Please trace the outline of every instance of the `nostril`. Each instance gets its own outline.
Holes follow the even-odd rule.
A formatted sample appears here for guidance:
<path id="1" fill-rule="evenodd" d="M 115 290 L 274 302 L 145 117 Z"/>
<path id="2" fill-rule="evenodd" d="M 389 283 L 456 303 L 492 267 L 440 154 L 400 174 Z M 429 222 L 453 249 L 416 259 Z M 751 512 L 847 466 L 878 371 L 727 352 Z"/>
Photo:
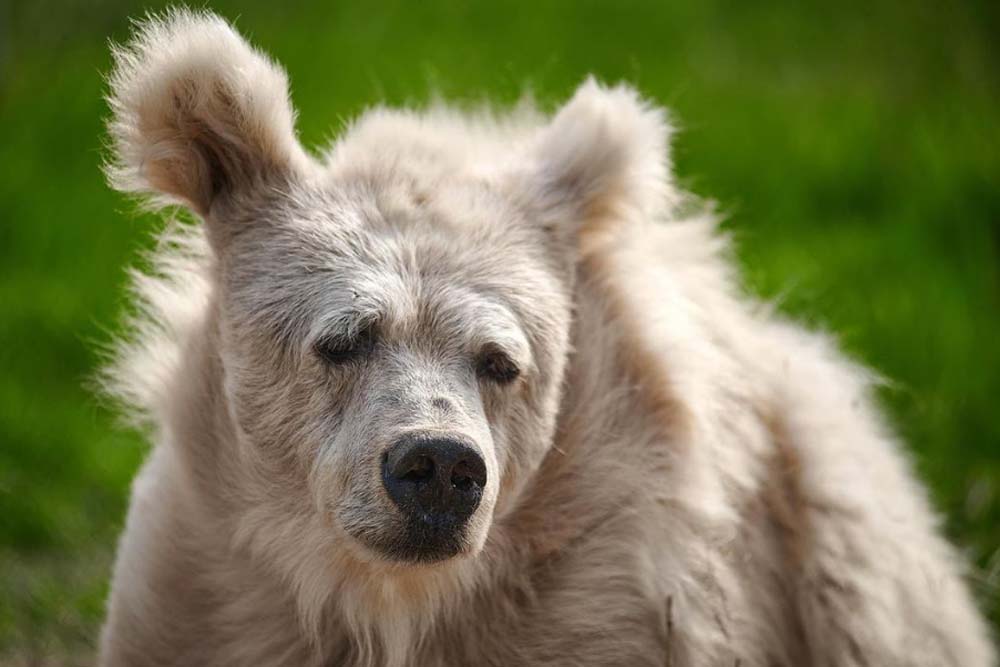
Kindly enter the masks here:
<path id="1" fill-rule="evenodd" d="M 476 484 L 482 486 L 485 480 L 482 479 L 482 475 L 466 460 L 462 460 L 455 464 L 452 470 L 451 479 L 452 486 L 459 490 L 464 491 L 471 489 Z"/>
<path id="2" fill-rule="evenodd" d="M 470 488 L 473 482 L 472 478 L 468 471 L 468 466 L 463 463 L 458 463 L 452 473 L 451 482 L 453 486 L 461 490 L 466 490 Z"/>
<path id="3" fill-rule="evenodd" d="M 432 459 L 427 456 L 420 456 L 415 459 L 403 473 L 401 479 L 413 482 L 425 482 L 430 480 L 434 477 L 435 471 L 435 465 Z"/>

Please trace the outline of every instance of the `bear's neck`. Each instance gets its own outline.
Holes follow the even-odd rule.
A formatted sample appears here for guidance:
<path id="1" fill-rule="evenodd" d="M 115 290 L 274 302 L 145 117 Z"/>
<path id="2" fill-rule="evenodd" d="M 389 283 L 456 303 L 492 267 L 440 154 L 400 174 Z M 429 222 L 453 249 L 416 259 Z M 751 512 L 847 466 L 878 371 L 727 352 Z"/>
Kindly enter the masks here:
<path id="1" fill-rule="evenodd" d="M 615 512 L 628 512 L 636 503 L 635 479 L 647 478 L 651 467 L 670 469 L 676 453 L 671 446 L 683 440 L 690 416 L 686 404 L 673 394 L 671 378 L 662 358 L 648 350 L 642 327 L 642 314 L 622 285 L 614 280 L 613 260 L 607 256 L 592 257 L 582 265 L 574 301 L 578 305 L 572 333 L 572 354 L 568 363 L 553 445 L 516 507 L 499 527 L 530 561 L 545 561 L 587 535 L 591 528 L 611 518 Z"/>

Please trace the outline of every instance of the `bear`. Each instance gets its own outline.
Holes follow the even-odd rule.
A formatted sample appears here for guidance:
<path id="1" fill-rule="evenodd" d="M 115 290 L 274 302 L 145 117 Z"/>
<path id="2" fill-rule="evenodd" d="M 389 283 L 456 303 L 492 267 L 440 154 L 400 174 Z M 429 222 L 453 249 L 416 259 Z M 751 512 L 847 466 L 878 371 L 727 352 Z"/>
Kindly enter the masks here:
<path id="1" fill-rule="evenodd" d="M 129 43 L 114 47 L 109 86 L 109 183 L 154 208 L 186 209 L 193 220 L 168 222 L 148 271 L 134 273 L 135 313 L 102 380 L 154 443 L 134 482 L 126 524 L 119 543 L 99 649 L 101 666 L 578 665 L 756 666 L 989 665 L 996 661 L 988 630 L 963 579 L 967 567 L 942 533 L 929 500 L 871 396 L 876 377 L 841 354 L 830 337 L 801 327 L 745 293 L 712 210 L 676 185 L 669 160 L 668 114 L 629 87 L 588 80 L 551 116 L 527 102 L 507 110 L 464 109 L 437 102 L 421 109 L 374 108 L 359 116 L 324 152 L 309 152 L 297 141 L 286 73 L 214 13 L 177 9 L 141 21 Z"/>

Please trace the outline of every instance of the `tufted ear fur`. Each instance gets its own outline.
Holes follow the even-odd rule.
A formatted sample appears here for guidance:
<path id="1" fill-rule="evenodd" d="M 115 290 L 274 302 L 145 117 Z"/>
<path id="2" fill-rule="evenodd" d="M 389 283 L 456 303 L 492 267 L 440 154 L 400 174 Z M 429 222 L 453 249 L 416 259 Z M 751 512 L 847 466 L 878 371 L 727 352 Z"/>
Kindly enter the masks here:
<path id="1" fill-rule="evenodd" d="M 634 90 L 626 86 L 606 87 L 589 77 L 543 130 L 535 149 L 534 170 L 530 177 L 529 190 L 547 225 L 552 226 L 578 245 L 580 241 L 571 237 L 604 229 L 610 223 L 634 217 L 651 217 L 664 210 L 672 203 L 673 192 L 668 161 L 668 143 L 671 131 L 664 111 L 643 101 Z"/>
<path id="2" fill-rule="evenodd" d="M 226 21 L 212 14 L 173 10 L 162 16 L 152 17 L 138 24 L 133 38 L 126 46 L 113 46 L 114 68 L 109 80 L 112 116 L 108 124 L 114 154 L 106 169 L 111 185 L 121 191 L 146 195 L 154 205 L 182 203 L 206 218 L 219 199 L 230 197 L 253 186 L 289 178 L 307 169 L 310 161 L 295 137 L 293 110 L 288 98 L 288 84 L 284 71 L 263 54 L 248 45 Z"/>

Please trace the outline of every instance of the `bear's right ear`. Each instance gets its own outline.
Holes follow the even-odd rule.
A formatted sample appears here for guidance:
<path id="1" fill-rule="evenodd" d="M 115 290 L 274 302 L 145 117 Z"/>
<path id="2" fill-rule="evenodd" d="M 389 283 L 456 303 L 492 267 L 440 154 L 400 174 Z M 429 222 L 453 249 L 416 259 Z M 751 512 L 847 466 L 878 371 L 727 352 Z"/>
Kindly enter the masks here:
<path id="1" fill-rule="evenodd" d="M 227 22 L 213 14 L 174 10 L 161 17 L 151 17 L 137 25 L 134 37 L 126 46 L 113 46 L 114 68 L 109 78 L 111 117 L 108 126 L 114 156 L 105 168 L 111 185 L 121 191 L 146 195 L 154 205 L 184 204 L 203 217 L 209 217 L 214 203 L 252 187 L 308 170 L 311 161 L 298 142 L 294 130 L 294 113 L 288 98 L 287 78 L 283 70 L 245 42 Z"/>

